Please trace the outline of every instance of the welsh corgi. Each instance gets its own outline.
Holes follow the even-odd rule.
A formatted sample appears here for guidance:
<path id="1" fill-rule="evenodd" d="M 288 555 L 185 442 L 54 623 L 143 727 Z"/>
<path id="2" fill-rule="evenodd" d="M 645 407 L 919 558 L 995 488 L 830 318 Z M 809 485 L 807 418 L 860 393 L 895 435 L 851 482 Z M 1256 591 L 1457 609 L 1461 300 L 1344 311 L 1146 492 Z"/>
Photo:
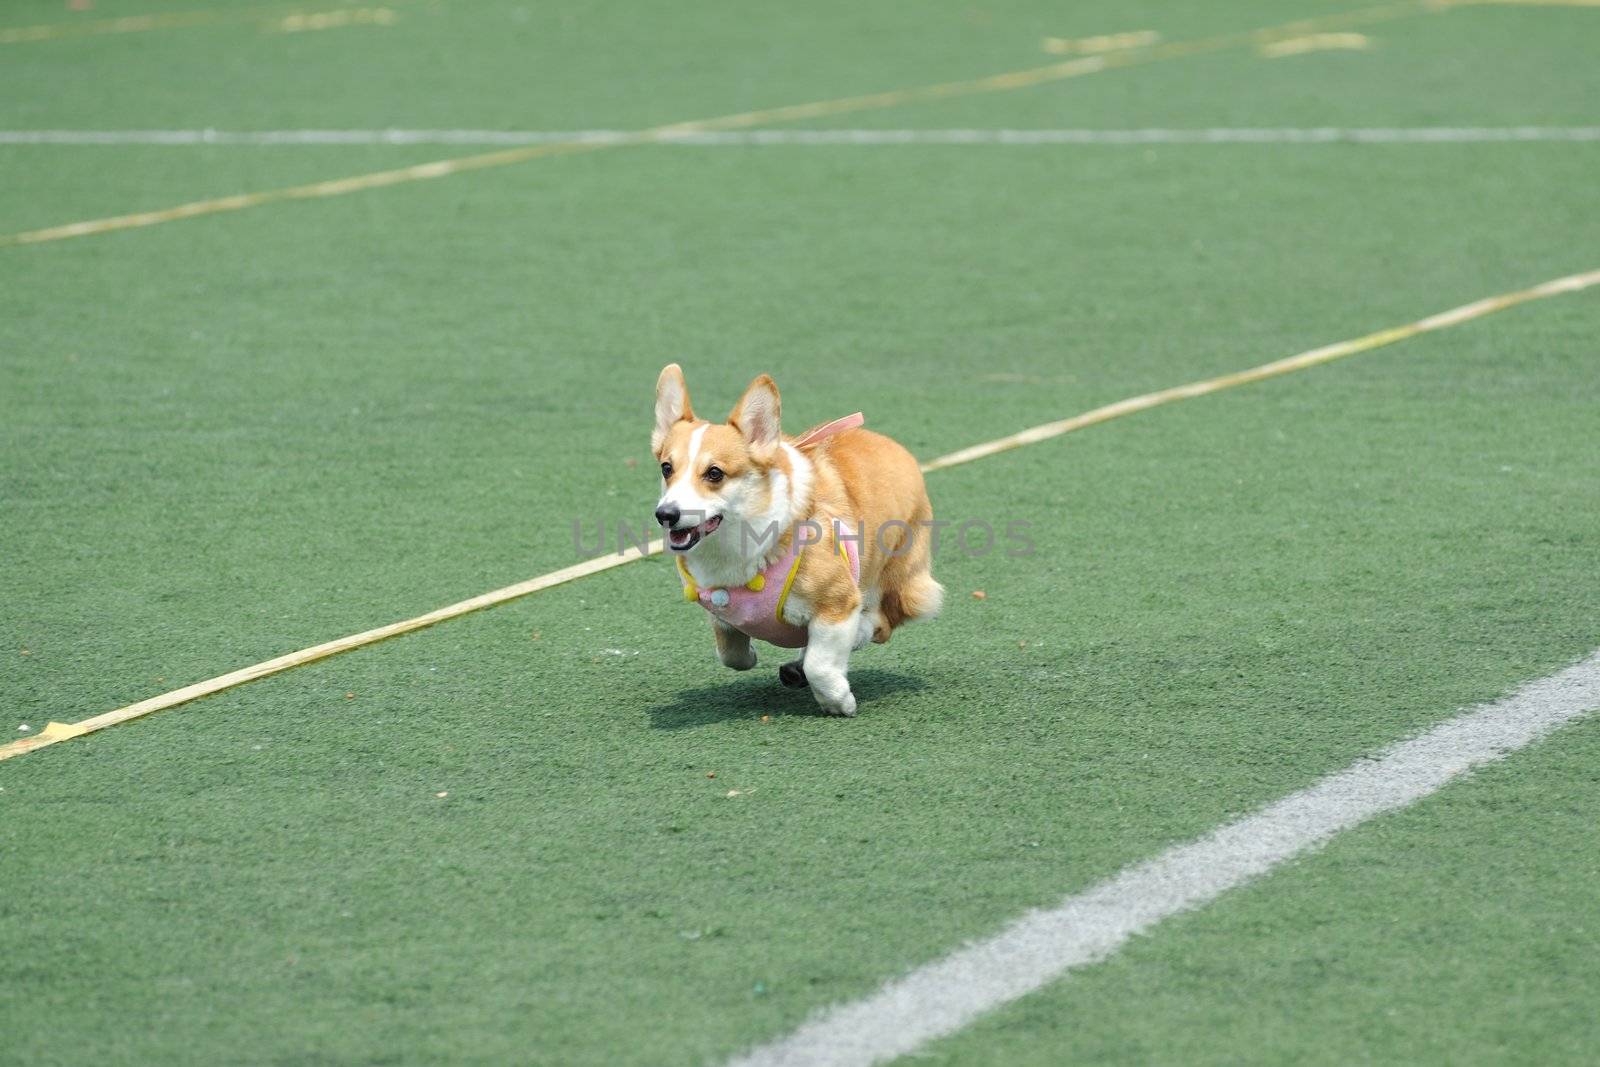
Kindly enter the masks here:
<path id="1" fill-rule="evenodd" d="M 662 491 L 655 513 L 688 600 L 698 602 L 709 614 L 719 661 L 730 669 L 748 670 L 758 662 L 752 638 L 803 650 L 800 658 L 779 668 L 780 681 L 793 688 L 810 687 L 823 713 L 853 717 L 858 706 L 846 676 L 850 654 L 870 641 L 883 643 L 906 621 L 938 615 L 944 588 L 931 576 L 932 511 L 918 463 L 906 449 L 888 437 L 861 428 L 857 414 L 791 438 L 780 430 L 780 392 L 765 373 L 750 384 L 724 424 L 695 417 L 682 368 L 670 363 L 657 379 L 652 449 L 660 466 Z"/>

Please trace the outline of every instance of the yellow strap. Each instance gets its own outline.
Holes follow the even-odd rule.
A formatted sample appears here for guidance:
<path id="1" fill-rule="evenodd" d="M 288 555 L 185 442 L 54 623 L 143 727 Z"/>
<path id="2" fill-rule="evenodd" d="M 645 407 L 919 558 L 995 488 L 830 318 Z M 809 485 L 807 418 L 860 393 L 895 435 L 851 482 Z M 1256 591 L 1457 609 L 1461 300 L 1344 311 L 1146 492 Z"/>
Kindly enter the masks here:
<path id="1" fill-rule="evenodd" d="M 775 617 L 780 623 L 785 621 L 782 614 L 793 583 L 797 575 L 803 552 L 803 546 L 796 549 L 794 561 L 790 568 L 783 585 L 775 609 Z M 797 531 L 794 536 L 798 536 Z"/>
<path id="2" fill-rule="evenodd" d="M 694 601 L 698 599 L 698 587 L 687 568 L 682 556 L 676 558 L 677 565 L 685 584 L 684 594 L 687 601 Z M 765 575 L 759 572 L 744 586 L 751 591 L 758 592 L 764 588 L 765 582 Z"/>
<path id="3" fill-rule="evenodd" d="M 775 617 L 780 622 L 785 622 L 782 614 L 793 583 L 796 578 L 805 546 L 800 546 L 796 551 L 794 560 L 784 582 L 775 610 Z M 840 524 L 836 518 L 833 523 L 836 548 L 848 567 L 849 559 L 842 541 L 838 536 Z M 792 535 L 798 538 L 798 530 Z"/>

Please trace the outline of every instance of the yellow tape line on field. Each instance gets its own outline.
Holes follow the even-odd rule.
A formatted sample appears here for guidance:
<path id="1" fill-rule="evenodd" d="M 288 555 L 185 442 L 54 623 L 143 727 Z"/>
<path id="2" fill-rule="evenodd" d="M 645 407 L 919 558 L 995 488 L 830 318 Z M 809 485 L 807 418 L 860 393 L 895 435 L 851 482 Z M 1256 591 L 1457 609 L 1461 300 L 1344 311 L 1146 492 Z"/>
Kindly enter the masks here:
<path id="1" fill-rule="evenodd" d="M 1600 8 L 1600 0 L 1433 0 L 1439 7 L 1486 6 L 1570 7 L 1587 8 Z"/>
<path id="2" fill-rule="evenodd" d="M 1280 58 L 1333 50 L 1366 50 L 1372 48 L 1372 40 L 1364 34 L 1349 31 L 1336 33 L 1321 33 L 1266 42 L 1258 45 L 1258 54 L 1265 58 Z"/>
<path id="3" fill-rule="evenodd" d="M 1407 324 L 1312 350 L 1253 368 L 1119 401 L 1067 419 L 1038 426 L 999 439 L 944 455 L 921 465 L 925 473 L 945 469 L 1046 440 L 1141 411 L 1294 372 L 1477 319 L 1528 302 L 1600 285 L 1600 270 L 1555 279 L 1529 289 L 1487 298 Z M 112 726 L 322 659 L 484 609 L 660 553 L 663 542 L 653 540 L 645 551 L 634 547 L 620 553 L 593 559 L 435 610 L 424 615 L 305 649 L 185 687 L 73 724 L 52 722 L 39 734 L 0 746 L 0 761 Z"/>
<path id="4" fill-rule="evenodd" d="M 292 33 L 342 28 L 352 26 L 391 26 L 396 21 L 397 15 L 392 9 L 385 7 L 343 9 L 325 12 L 291 14 L 268 24 L 263 28 L 275 32 Z"/>
<path id="5" fill-rule="evenodd" d="M 197 201 L 164 209 L 104 218 L 0 236 L 0 247 L 41 243 L 120 231 L 287 201 L 323 198 L 508 165 L 545 157 L 670 140 L 674 135 L 737 129 L 1019 89 L 1112 70 L 1264 43 L 1321 31 L 1447 9 L 1448 0 L 1409 0 L 1321 18 L 1297 21 L 1280 26 L 1094 55 L 980 78 L 760 110 L 658 126 L 600 141 L 555 142 L 444 160 L 300 186 Z"/>
<path id="6" fill-rule="evenodd" d="M 1160 41 L 1161 33 L 1153 30 L 1140 30 L 1073 39 L 1053 37 L 1045 37 L 1041 46 L 1045 52 L 1053 54 L 1094 54 L 1150 46 Z"/>
<path id="7" fill-rule="evenodd" d="M 482 154 L 462 159 L 426 163 L 353 177 L 323 181 L 282 189 L 236 195 L 185 204 L 163 209 L 77 223 L 0 237 L 0 247 L 44 242 L 94 235 L 244 209 L 284 201 L 323 198 L 385 187 L 544 157 L 591 151 L 610 146 L 610 142 L 554 142 L 545 144 Z"/>
<path id="8" fill-rule="evenodd" d="M 396 14 L 386 8 L 343 9 L 307 12 L 305 2 L 230 10 L 202 10 L 148 14 L 114 18 L 18 27 L 0 27 L 0 45 L 200 27 L 205 26 L 259 22 L 268 30 L 323 29 L 354 25 L 391 25 Z"/>
<path id="9" fill-rule="evenodd" d="M 0 28 L 0 44 L 11 44 L 60 39 L 74 37 L 141 32 L 161 29 L 184 28 L 218 23 L 227 20 L 228 14 L 212 11 L 172 12 L 81 22 Z"/>
<path id="10" fill-rule="evenodd" d="M 16 27 L 0 27 L 0 45 L 66 39 L 78 37 L 133 33 L 255 21 L 263 17 L 261 13 L 288 12 L 303 9 L 305 5 L 276 4 L 261 8 L 248 8 L 229 11 L 202 10 L 159 13 Z M 1075 40 L 1056 38 L 1044 38 L 1044 51 L 1081 54 L 1144 46 L 1160 38 L 1154 31 L 1137 31 Z M 1437 10 L 1467 6 L 1600 7 L 1600 0 L 1428 0 L 1421 6 Z M 343 20 L 336 24 L 389 24 L 380 17 Z M 311 15 L 303 17 L 316 19 L 324 16 Z"/>
<path id="11" fill-rule="evenodd" d="M 593 559 L 434 610 L 426 614 L 294 652 L 150 698 L 74 724 L 51 722 L 39 734 L 0 745 L 0 761 L 71 738 L 90 733 L 345 652 L 427 627 L 640 559 L 663 551 L 661 540 L 650 542 L 647 553 L 635 547 L 621 553 Z"/>
<path id="12" fill-rule="evenodd" d="M 1472 320 L 1528 302 L 1565 293 L 1576 292 L 1600 283 L 1600 270 L 1555 279 L 1529 289 L 1484 299 L 1402 326 L 1386 329 L 1352 340 L 1339 342 L 1257 367 L 1122 400 L 1070 418 L 1034 427 L 1009 436 L 945 455 L 923 465 L 923 471 L 934 471 L 962 464 L 1035 443 L 1141 411 L 1302 370 Z"/>

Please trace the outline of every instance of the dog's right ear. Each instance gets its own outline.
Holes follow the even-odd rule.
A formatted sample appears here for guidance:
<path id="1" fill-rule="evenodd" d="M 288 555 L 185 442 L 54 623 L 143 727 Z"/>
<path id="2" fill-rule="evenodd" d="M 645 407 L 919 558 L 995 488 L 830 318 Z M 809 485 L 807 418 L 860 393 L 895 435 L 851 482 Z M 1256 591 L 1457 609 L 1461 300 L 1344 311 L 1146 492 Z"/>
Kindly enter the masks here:
<path id="1" fill-rule="evenodd" d="M 686 383 L 681 367 L 673 362 L 662 370 L 656 386 L 655 421 L 651 442 L 653 452 L 658 452 L 667 435 L 675 423 L 682 420 L 693 420 L 693 415 Z"/>

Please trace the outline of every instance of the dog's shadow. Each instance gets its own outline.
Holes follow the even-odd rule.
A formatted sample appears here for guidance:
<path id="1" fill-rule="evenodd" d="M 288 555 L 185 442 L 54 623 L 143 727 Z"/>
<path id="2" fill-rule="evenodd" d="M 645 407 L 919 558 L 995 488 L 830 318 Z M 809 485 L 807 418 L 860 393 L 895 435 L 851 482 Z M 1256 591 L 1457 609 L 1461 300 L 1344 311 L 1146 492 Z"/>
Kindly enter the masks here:
<path id="1" fill-rule="evenodd" d="M 810 689 L 790 689 L 781 684 L 774 671 L 758 671 L 723 684 L 680 691 L 672 701 L 648 708 L 652 729 L 681 730 L 735 720 L 759 719 L 762 715 L 796 715 L 821 716 Z M 921 679 L 887 670 L 865 669 L 850 672 L 849 680 L 859 706 L 858 713 L 869 713 L 874 702 L 897 692 L 921 690 L 926 685 Z"/>

